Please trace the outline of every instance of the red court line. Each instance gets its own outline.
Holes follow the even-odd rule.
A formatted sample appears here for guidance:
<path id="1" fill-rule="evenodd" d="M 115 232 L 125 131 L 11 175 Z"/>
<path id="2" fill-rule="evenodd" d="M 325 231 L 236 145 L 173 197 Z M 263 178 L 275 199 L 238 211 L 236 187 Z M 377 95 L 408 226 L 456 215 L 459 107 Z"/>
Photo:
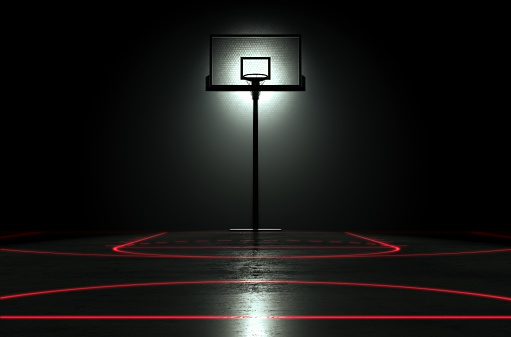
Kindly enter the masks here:
<path id="1" fill-rule="evenodd" d="M 20 233 L 5 235 L 0 236 L 0 239 L 14 238 L 19 237 L 30 236 L 43 234 L 42 233 L 41 231 L 36 231 L 34 232 L 30 232 Z"/>
<path id="2" fill-rule="evenodd" d="M 477 254 L 496 253 L 511 252 L 511 248 L 506 248 L 504 249 L 482 250 L 472 251 L 450 252 L 427 253 L 418 253 L 404 254 L 400 254 L 389 256 L 380 255 L 378 256 L 373 256 L 378 258 L 385 257 L 392 257 L 396 258 L 401 257 L 413 257 L 436 256 L 443 256 L 466 255 Z"/>
<path id="3" fill-rule="evenodd" d="M 359 258 L 363 257 L 384 258 L 408 257 L 443 256 L 465 255 L 476 254 L 501 253 L 506 253 L 511 252 L 511 248 L 483 250 L 450 252 L 420 253 L 382 255 L 384 254 L 396 252 L 393 247 L 400 248 L 395 246 L 389 245 L 370 238 L 364 237 L 351 233 L 346 234 L 363 238 L 393 249 L 392 251 L 375 253 L 339 255 L 338 254 L 324 255 L 283 256 L 222 256 L 200 255 L 168 255 L 148 254 L 137 252 L 124 251 L 122 248 L 127 247 L 135 243 L 153 238 L 168 233 L 164 232 L 158 234 L 128 242 L 124 244 L 118 245 L 112 248 L 117 254 L 60 252 L 23 249 L 0 248 L 1 252 L 36 254 L 50 255 L 71 256 L 96 257 L 136 257 L 140 258 L 153 257 L 176 258 L 204 258 L 208 259 L 223 258 L 238 258 L 242 259 L 251 258 L 272 258 L 276 259 L 280 258 L 293 259 L 302 258 L 306 259 L 323 258 Z M 285 241 L 296 242 L 289 239 Z"/>
<path id="4" fill-rule="evenodd" d="M 365 287 L 389 289 L 411 290 L 420 291 L 461 295 L 499 300 L 511 302 L 511 297 L 481 293 L 448 289 L 388 284 L 351 282 L 328 281 L 292 280 L 201 280 L 197 281 L 177 281 L 155 282 L 117 284 L 90 286 L 83 287 L 65 288 L 24 293 L 0 296 L 0 300 L 52 294 L 105 289 L 130 288 L 137 287 L 160 286 L 185 285 L 198 285 L 221 284 L 287 284 L 310 285 L 333 286 L 344 286 Z"/>
<path id="5" fill-rule="evenodd" d="M 123 315 L 23 315 L 1 315 L 0 320 L 96 320 L 215 320 L 238 319 L 282 319 L 305 320 L 511 320 L 511 315 L 484 315 L 480 316 L 470 315 L 283 315 L 261 316 L 246 316 L 224 315 Z"/>
<path id="6" fill-rule="evenodd" d="M 152 246 L 130 246 L 130 249 L 155 249 L 159 250 L 164 249 L 175 249 L 179 250 L 186 249 L 285 249 L 289 250 L 304 249 L 344 249 L 363 250 L 367 249 L 371 250 L 376 249 L 388 249 L 388 247 L 377 247 L 373 246 L 369 247 L 339 246 L 315 246 L 311 245 L 307 246 L 286 246 L 282 245 L 272 246 L 268 245 L 252 246 L 245 246 L 166 246 L 162 247 Z"/>
<path id="7" fill-rule="evenodd" d="M 255 316 L 237 315 L 1 315 L 0 319 L 15 320 L 89 320 L 97 319 L 114 320 L 138 320 L 165 319 L 169 320 L 186 319 L 196 320 L 205 319 L 325 319 L 350 320 L 418 320 L 483 320 L 496 319 L 503 320 L 511 319 L 511 315 L 259 315 Z M 1 296 L 0 300 L 5 300 L 25 297 L 82 291 L 118 288 L 142 287 L 153 286 L 186 285 L 225 284 L 288 284 L 334 286 L 372 287 L 388 289 L 412 290 L 478 297 L 511 302 L 511 297 L 447 289 L 400 285 L 364 283 L 326 281 L 273 280 L 272 280 L 204 280 L 200 281 L 178 281 L 143 283 L 121 284 L 104 285 L 83 287 L 58 289 Z"/>
<path id="8" fill-rule="evenodd" d="M 511 236 L 507 235 L 500 234 L 496 233 L 478 232 L 477 232 L 473 231 L 475 232 L 470 232 L 470 234 L 475 235 L 484 236 L 495 237 L 500 238 L 511 239 Z"/>
<path id="9" fill-rule="evenodd" d="M 100 257 L 132 257 L 134 256 L 125 255 L 113 254 L 91 253 L 84 253 L 62 252 L 44 251 L 32 250 L 16 249 L 4 248 L 0 248 L 0 251 L 6 252 L 19 253 L 37 254 L 48 255 L 74 256 Z"/>
<path id="10" fill-rule="evenodd" d="M 370 241 L 374 243 L 380 244 L 380 245 L 388 247 L 393 249 L 394 250 L 388 253 L 400 251 L 400 248 L 397 246 L 386 243 L 385 242 L 363 236 L 348 232 L 345 233 L 359 238 L 361 238 L 365 240 Z"/>
<path id="11" fill-rule="evenodd" d="M 113 251 L 120 253 L 130 254 L 136 256 L 143 256 L 155 258 L 178 258 L 201 259 L 307 259 L 330 258 L 349 258 L 364 257 L 373 255 L 393 253 L 401 250 L 399 247 L 362 236 L 347 232 L 346 234 L 360 238 L 369 241 L 377 243 L 384 247 L 390 248 L 392 250 L 368 253 L 344 254 L 314 255 L 280 255 L 268 256 L 224 255 L 200 255 L 178 254 L 159 254 L 155 253 L 135 252 L 122 249 L 127 246 L 133 246 L 133 244 L 144 240 L 142 239 L 114 247 Z M 145 238 L 145 240 L 165 234 L 167 233 L 165 232 Z M 218 239 L 217 242 L 229 242 L 233 240 L 226 240 Z"/>
<path id="12" fill-rule="evenodd" d="M 504 249 L 483 250 L 475 251 L 448 252 L 426 253 L 399 254 L 389 255 L 383 255 L 371 256 L 374 257 L 382 258 L 385 257 L 412 257 L 435 256 L 442 256 L 463 255 L 476 254 L 485 253 L 489 253 L 510 252 L 511 248 L 506 248 Z M 346 233 L 363 238 L 367 240 L 373 241 L 386 246 L 397 247 L 380 241 L 378 241 L 369 239 L 369 238 L 358 235 L 351 233 L 346 232 Z"/>
<path id="13" fill-rule="evenodd" d="M 146 254 L 126 251 L 119 251 L 124 254 L 81 253 L 30 250 L 22 249 L 0 248 L 1 252 L 20 253 L 46 255 L 69 256 L 94 257 L 111 257 L 130 258 L 134 257 L 143 258 L 147 258 Z M 506 249 L 483 250 L 477 251 L 473 251 L 429 253 L 400 254 L 396 255 L 373 255 L 368 257 L 378 258 L 419 257 L 430 256 L 428 257 L 443 256 L 465 255 L 476 254 L 503 253 L 511 252 L 511 248 L 504 248 Z M 161 256 L 149 256 L 152 257 L 183 258 L 223 258 L 207 255 L 203 256 L 199 255 L 165 255 Z M 365 257 L 363 256 L 354 256 L 355 254 L 349 255 L 328 255 L 306 256 L 303 258 L 328 258 L 351 257 Z M 227 256 L 224 258 L 234 258 L 231 256 Z M 241 258 L 251 258 L 249 257 L 238 257 Z M 288 257 L 291 258 L 301 258 L 299 257 Z M 254 257 L 257 258 L 266 258 L 264 257 Z M 120 246 L 116 246 L 113 248 L 117 248 Z"/>

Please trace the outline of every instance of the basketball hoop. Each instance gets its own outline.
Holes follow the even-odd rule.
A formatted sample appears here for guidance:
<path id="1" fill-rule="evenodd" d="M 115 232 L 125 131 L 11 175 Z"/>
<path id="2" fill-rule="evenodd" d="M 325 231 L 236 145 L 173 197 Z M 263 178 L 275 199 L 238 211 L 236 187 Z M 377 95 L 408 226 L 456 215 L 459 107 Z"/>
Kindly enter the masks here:
<path id="1" fill-rule="evenodd" d="M 264 84 L 264 82 L 267 78 L 268 80 L 268 75 L 264 74 L 254 73 L 250 73 L 252 74 L 244 74 L 242 77 L 242 79 L 246 80 L 248 84 L 254 85 L 255 84 Z"/>
<path id="2" fill-rule="evenodd" d="M 301 72 L 301 38 L 300 34 L 276 35 L 243 35 L 221 34 L 210 36 L 210 68 L 209 74 L 206 78 L 206 91 L 248 91 L 252 92 L 253 112 L 253 167 L 252 174 L 253 178 L 252 199 L 252 231 L 267 230 L 280 230 L 278 229 L 259 229 L 259 211 L 258 148 L 258 104 L 260 91 L 305 91 L 305 78 Z M 262 85 L 265 81 L 269 81 L 266 85 Z M 248 229 L 232 229 L 236 230 L 250 230 Z M 244 85 L 245 80 L 248 85 Z"/>

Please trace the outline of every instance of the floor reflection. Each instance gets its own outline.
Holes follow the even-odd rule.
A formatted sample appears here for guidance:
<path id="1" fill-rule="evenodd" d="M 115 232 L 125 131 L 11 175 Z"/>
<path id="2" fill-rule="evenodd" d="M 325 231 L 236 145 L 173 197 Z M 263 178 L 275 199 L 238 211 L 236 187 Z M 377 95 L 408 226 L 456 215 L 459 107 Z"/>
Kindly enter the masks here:
<path id="1" fill-rule="evenodd" d="M 267 316 L 276 315 L 279 310 L 279 293 L 275 291 L 275 285 L 259 284 L 252 284 L 239 288 L 240 293 L 232 296 L 232 301 L 233 312 L 239 313 L 246 318 L 239 320 L 239 330 L 240 336 L 255 337 L 272 335 L 272 320 Z"/>
<path id="2" fill-rule="evenodd" d="M 242 323 L 245 327 L 242 332 L 242 336 L 252 337 L 256 337 L 269 336 L 270 334 L 265 323 L 269 321 L 267 319 L 259 318 L 255 317 L 257 318 L 250 318 L 243 321 Z"/>

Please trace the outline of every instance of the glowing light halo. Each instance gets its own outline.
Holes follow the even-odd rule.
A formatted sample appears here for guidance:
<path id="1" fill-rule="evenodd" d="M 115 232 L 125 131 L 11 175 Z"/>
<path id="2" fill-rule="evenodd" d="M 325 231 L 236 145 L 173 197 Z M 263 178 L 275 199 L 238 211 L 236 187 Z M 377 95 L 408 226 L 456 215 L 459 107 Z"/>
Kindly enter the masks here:
<path id="1" fill-rule="evenodd" d="M 258 115 L 259 119 L 259 127 L 261 132 L 268 132 L 268 130 L 273 130 L 273 132 L 282 132 L 282 127 L 293 114 L 300 109 L 298 100 L 294 99 L 294 92 L 284 92 L 260 91 Z M 253 117 L 252 100 L 251 92 L 247 91 L 234 91 L 232 92 L 217 92 L 217 97 L 212 98 L 215 102 L 216 112 L 220 118 L 234 127 L 241 130 L 249 129 L 252 130 Z"/>
<path id="2" fill-rule="evenodd" d="M 248 104 L 252 104 L 253 102 L 252 95 L 251 97 L 251 92 L 247 91 L 248 92 L 242 91 L 238 91 L 236 92 L 232 92 L 234 93 L 236 98 Z M 260 92 L 259 100 L 259 104 L 266 104 L 270 102 L 272 97 L 274 96 L 275 92 L 269 91 L 264 91 Z M 261 110 L 263 110 L 258 112 L 261 117 L 268 113 L 262 106 Z"/>
<path id="3" fill-rule="evenodd" d="M 408 290 L 469 296 L 511 302 L 511 297 L 489 294 L 447 289 L 401 285 L 369 283 L 329 281 L 285 280 L 202 280 L 198 281 L 178 281 L 117 284 L 81 287 L 56 289 L 0 296 L 0 300 L 8 300 L 19 298 L 52 294 L 105 289 L 111 289 L 156 286 L 185 285 L 234 284 L 287 284 L 333 286 L 348 286 Z M 155 315 L 39 315 L 1 315 L 0 319 L 259 319 L 263 318 L 270 319 L 413 319 L 511 319 L 511 315 L 269 315 Z"/>

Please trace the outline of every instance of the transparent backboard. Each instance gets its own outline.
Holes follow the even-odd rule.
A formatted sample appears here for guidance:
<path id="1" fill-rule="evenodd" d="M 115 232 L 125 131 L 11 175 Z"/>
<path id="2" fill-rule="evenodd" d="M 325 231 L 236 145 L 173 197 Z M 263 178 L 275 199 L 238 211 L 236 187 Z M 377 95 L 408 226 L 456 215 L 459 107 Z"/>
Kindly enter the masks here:
<path id="1" fill-rule="evenodd" d="M 245 75 L 255 74 L 268 76 L 260 87 L 258 91 L 305 91 L 305 79 L 301 73 L 301 35 L 210 35 L 210 72 L 206 79 L 206 90 L 213 91 L 250 91 L 251 89 Z"/>

